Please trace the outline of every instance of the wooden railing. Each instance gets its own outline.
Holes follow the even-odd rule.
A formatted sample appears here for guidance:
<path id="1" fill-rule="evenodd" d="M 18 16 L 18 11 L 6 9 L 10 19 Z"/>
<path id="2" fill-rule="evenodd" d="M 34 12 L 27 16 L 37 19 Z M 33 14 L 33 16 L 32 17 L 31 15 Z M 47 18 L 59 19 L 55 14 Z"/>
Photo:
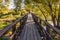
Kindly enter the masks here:
<path id="1" fill-rule="evenodd" d="M 55 40 L 51 37 L 50 33 L 50 29 L 52 29 L 57 33 L 60 35 L 60 30 L 50 24 L 44 20 L 34 14 L 32 14 L 34 20 L 37 25 L 39 25 L 40 30 L 39 28 L 41 34 L 46 38 L 43 40 Z M 43 21 L 44 25 L 45 23 L 46 28 L 45 30 L 41 24 Z"/>
<path id="2" fill-rule="evenodd" d="M 17 30 L 20 30 L 20 32 L 25 23 L 27 19 L 27 16 L 28 14 L 25 15 L 15 21 L 11 24 L 7 26 L 2 30 L 0 32 L 0 37 L 3 37 L 6 33 L 8 30 L 12 29 L 12 36 L 11 34 L 12 40 L 16 40 L 17 34 L 19 31 Z M 20 21 L 20 26 L 17 28 L 16 29 L 16 24 L 19 23 Z M 17 31 L 18 31 L 18 32 L 17 33 Z"/>

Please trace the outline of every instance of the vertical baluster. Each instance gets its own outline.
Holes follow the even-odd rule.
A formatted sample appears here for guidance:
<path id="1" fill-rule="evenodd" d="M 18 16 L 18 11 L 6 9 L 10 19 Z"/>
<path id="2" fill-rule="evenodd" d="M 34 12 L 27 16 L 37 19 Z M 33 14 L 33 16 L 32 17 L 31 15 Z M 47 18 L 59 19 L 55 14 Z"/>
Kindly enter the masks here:
<path id="1" fill-rule="evenodd" d="M 13 35 L 16 29 L 16 23 L 12 28 L 12 33 Z M 16 40 L 16 35 L 14 35 L 12 39 L 12 40 Z"/>
<path id="2" fill-rule="evenodd" d="M 44 38 L 41 40 L 46 40 L 46 34 L 43 28 L 42 27 L 42 20 L 40 18 L 39 23 L 41 26 L 40 25 L 40 30 L 41 36 Z"/>
<path id="3" fill-rule="evenodd" d="M 49 25 L 46 25 L 46 30 L 50 35 L 50 29 Z M 50 39 L 46 33 L 46 40 L 50 40 Z M 46 20 L 46 22 L 47 22 L 47 21 Z"/>

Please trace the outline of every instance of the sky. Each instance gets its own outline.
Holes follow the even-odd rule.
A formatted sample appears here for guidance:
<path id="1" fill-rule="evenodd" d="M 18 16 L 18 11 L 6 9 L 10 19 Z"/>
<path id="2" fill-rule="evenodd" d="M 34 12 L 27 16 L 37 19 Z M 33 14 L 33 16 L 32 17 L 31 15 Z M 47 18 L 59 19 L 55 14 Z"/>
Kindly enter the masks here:
<path id="1" fill-rule="evenodd" d="M 24 5 L 25 0 L 22 0 L 21 5 L 21 9 L 24 9 L 24 7 L 25 3 Z"/>
<path id="2" fill-rule="evenodd" d="M 14 0 L 11 0 L 10 4 L 9 9 L 14 9 L 15 8 L 14 5 Z M 21 9 L 24 9 L 24 4 L 25 6 L 24 1 L 26 0 L 22 0 L 21 5 Z"/>
<path id="3" fill-rule="evenodd" d="M 15 1 L 11 0 L 10 4 L 9 9 L 14 9 L 15 7 L 14 6 L 14 2 Z"/>

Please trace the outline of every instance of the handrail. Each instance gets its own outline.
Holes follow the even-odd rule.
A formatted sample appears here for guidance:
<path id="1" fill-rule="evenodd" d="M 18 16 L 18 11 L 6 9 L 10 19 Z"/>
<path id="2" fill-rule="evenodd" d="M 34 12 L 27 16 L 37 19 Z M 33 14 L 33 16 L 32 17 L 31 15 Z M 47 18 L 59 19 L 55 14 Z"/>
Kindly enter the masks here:
<path id="1" fill-rule="evenodd" d="M 15 25 L 26 16 L 29 14 L 27 14 L 18 19 L 14 22 L 11 24 L 7 26 L 2 30 L 0 32 L 0 37 L 4 35 L 10 28 L 14 27 L 14 25 Z"/>
<path id="2" fill-rule="evenodd" d="M 60 30 L 50 24 L 44 20 L 34 14 L 33 15 L 35 16 L 45 23 L 45 25 L 46 25 L 51 28 L 55 31 L 60 35 Z"/>
<path id="3" fill-rule="evenodd" d="M 50 36 L 50 40 L 54 40 L 53 39 L 49 33 L 43 28 L 41 24 L 39 24 L 40 28 L 42 28 L 42 30 L 46 33 L 49 38 Z"/>
<path id="4" fill-rule="evenodd" d="M 39 25 L 40 29 L 45 36 L 47 40 L 55 40 L 52 38 L 49 32 L 51 27 L 57 33 L 60 35 L 60 30 L 50 24 L 38 16 L 37 16 L 36 15 L 32 13 L 33 18 L 36 24 L 37 23 L 37 25 Z M 47 30 L 42 27 L 41 22 L 43 22 L 46 25 L 46 27 L 48 27 L 49 29 Z M 43 33 L 45 32 L 46 34 Z M 39 22 L 38 20 L 40 20 Z M 43 32 L 43 31 L 45 31 Z M 40 22 L 40 23 L 39 23 Z M 49 31 L 48 30 L 49 30 Z M 44 40 L 45 40 L 45 39 Z"/>
<path id="5" fill-rule="evenodd" d="M 43 31 L 48 35 L 45 35 L 49 37 L 49 40 L 53 40 L 53 39 L 49 33 L 43 28 L 41 24 L 37 21 L 38 17 L 37 18 L 36 20 L 34 16 L 36 15 L 32 14 L 33 18 L 38 26 L 39 26 L 41 31 Z M 44 33 L 43 32 L 43 34 L 44 34 Z"/>

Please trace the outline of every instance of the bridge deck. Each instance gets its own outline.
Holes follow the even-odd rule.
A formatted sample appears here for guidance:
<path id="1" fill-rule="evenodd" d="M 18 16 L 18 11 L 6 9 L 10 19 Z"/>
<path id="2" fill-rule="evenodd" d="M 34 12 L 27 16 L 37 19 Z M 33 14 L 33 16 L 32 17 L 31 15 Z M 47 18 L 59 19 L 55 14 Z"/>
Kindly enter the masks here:
<path id="1" fill-rule="evenodd" d="M 30 14 L 29 13 L 27 21 L 20 35 L 17 40 L 42 40 L 42 38 L 41 38 L 36 25 L 35 24 L 32 18 L 32 15 Z"/>

